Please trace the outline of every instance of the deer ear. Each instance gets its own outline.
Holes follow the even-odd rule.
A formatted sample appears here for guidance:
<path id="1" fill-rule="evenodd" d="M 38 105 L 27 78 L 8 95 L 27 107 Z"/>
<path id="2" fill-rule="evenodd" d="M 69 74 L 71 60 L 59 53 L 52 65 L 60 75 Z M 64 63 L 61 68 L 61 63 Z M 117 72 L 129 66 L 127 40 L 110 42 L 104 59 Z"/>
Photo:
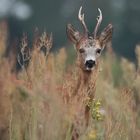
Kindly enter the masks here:
<path id="1" fill-rule="evenodd" d="M 113 28 L 112 24 L 109 24 L 101 33 L 99 37 L 99 41 L 101 45 L 102 49 L 103 48 L 107 45 L 107 43 L 111 41 L 113 32 Z"/>
<path id="2" fill-rule="evenodd" d="M 66 32 L 68 37 L 70 40 L 71 41 L 75 44 L 81 39 L 81 35 L 79 31 L 75 30 L 73 26 L 70 24 L 68 24 L 66 28 Z"/>

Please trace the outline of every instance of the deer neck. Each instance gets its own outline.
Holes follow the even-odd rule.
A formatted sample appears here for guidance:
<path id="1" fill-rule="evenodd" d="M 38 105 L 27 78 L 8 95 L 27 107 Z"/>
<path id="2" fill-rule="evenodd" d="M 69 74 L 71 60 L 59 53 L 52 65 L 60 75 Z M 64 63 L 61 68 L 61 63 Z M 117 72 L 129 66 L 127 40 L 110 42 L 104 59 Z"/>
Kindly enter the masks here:
<path id="1" fill-rule="evenodd" d="M 94 72 L 90 71 L 86 71 L 82 69 L 81 68 L 80 77 L 81 81 L 83 81 L 83 83 L 86 87 L 88 85 L 91 79 L 92 73 Z"/>

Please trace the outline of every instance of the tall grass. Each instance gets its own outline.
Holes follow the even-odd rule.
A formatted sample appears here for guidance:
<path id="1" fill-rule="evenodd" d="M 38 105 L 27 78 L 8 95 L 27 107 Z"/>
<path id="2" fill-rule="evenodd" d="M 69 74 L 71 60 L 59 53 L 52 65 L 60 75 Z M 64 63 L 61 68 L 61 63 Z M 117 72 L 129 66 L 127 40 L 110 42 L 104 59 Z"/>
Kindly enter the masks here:
<path id="1" fill-rule="evenodd" d="M 90 122 L 86 128 L 84 124 L 86 121 L 80 111 L 84 106 L 83 101 L 79 100 L 78 102 L 72 98 L 72 94 L 77 81 L 78 72 L 76 68 L 75 64 L 71 64 L 72 61 L 68 51 L 64 48 L 60 49 L 58 53 L 50 53 L 46 55 L 42 52 L 38 45 L 37 40 L 33 43 L 33 48 L 31 52 L 31 57 L 28 64 L 17 73 L 13 72 L 12 70 L 15 65 L 12 59 L 5 58 L 5 54 L 7 39 L 7 34 L 6 27 L 2 24 L 0 28 L 6 30 L 0 30 L 0 139 L 3 140 L 71 140 L 72 138 L 73 123 L 78 120 L 78 128 L 80 136 L 79 140 L 138 140 L 140 136 L 140 69 L 140 46 L 136 46 L 137 64 L 137 68 L 135 65 L 124 58 L 118 59 L 116 55 L 108 50 L 102 58 L 101 58 L 99 67 L 100 71 L 96 83 L 95 102 L 102 105 L 97 106 L 95 104 L 91 107 Z M 101 120 L 95 117 L 99 110 L 103 115 Z M 44 40 L 42 40 L 43 45 L 44 46 L 46 45 Z M 39 35 L 36 39 L 40 39 Z M 70 64 L 68 60 L 70 60 Z"/>

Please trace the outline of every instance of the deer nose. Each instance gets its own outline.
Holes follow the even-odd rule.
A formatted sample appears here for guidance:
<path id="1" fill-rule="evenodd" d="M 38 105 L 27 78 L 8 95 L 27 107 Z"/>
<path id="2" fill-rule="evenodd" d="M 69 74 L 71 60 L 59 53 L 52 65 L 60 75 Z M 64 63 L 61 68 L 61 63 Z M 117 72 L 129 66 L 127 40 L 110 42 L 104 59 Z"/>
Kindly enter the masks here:
<path id="1" fill-rule="evenodd" d="M 87 60 L 85 64 L 87 66 L 85 67 L 92 68 L 94 65 L 95 67 L 96 62 L 93 60 Z"/>

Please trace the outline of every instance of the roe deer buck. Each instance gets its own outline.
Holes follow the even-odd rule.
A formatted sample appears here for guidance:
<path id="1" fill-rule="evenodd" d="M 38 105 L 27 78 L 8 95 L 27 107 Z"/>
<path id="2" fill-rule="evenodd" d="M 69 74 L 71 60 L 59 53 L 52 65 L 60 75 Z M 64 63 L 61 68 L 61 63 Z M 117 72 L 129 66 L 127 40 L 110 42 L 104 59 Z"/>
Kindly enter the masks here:
<path id="1" fill-rule="evenodd" d="M 96 78 L 98 71 L 98 59 L 102 52 L 102 51 L 109 41 L 111 41 L 113 31 L 113 27 L 112 24 L 109 24 L 98 36 L 98 31 L 101 23 L 102 21 L 102 13 L 100 9 L 98 9 L 99 13 L 99 17 L 97 19 L 97 23 L 93 32 L 91 34 L 89 31 L 84 20 L 84 14 L 81 13 L 82 9 L 82 7 L 80 7 L 79 11 L 78 18 L 82 25 L 84 30 L 84 32 L 82 33 L 74 29 L 74 27 L 70 24 L 68 24 L 66 29 L 68 38 L 74 43 L 76 49 L 77 55 L 77 63 L 79 68 L 78 73 L 79 75 L 76 87 L 74 94 L 75 95 L 79 94 L 80 98 L 83 97 L 88 97 L 91 99 L 95 98 L 94 97 L 95 91 L 93 91 L 93 88 L 95 88 Z M 84 112 L 85 110 L 84 116 L 86 121 L 86 125 L 88 125 L 89 117 L 89 110 L 90 110 L 88 106 L 86 106 Z M 74 140 L 78 139 L 79 135 L 77 132 L 74 132 L 72 140 L 73 139 Z"/>
<path id="2" fill-rule="evenodd" d="M 100 33 L 102 34 L 97 35 L 98 31 L 99 28 L 102 21 L 102 13 L 100 9 L 98 9 L 100 15 L 99 16 L 97 19 L 97 23 L 95 28 L 93 32 L 91 33 L 89 32 L 84 20 L 84 14 L 81 14 L 82 8 L 81 6 L 79 10 L 78 18 L 82 24 L 84 31 L 83 33 L 78 32 L 80 31 L 75 30 L 73 26 L 70 24 L 68 24 L 66 29 L 68 38 L 73 42 L 76 48 L 77 54 L 77 64 L 81 71 L 80 76 L 81 77 L 79 83 L 80 81 L 79 88 L 81 83 L 83 88 L 85 84 L 87 87 L 91 76 L 93 72 L 98 66 L 98 59 L 101 54 L 102 51 L 109 41 L 111 40 L 112 36 L 113 28 L 112 24 L 110 24 Z"/>

